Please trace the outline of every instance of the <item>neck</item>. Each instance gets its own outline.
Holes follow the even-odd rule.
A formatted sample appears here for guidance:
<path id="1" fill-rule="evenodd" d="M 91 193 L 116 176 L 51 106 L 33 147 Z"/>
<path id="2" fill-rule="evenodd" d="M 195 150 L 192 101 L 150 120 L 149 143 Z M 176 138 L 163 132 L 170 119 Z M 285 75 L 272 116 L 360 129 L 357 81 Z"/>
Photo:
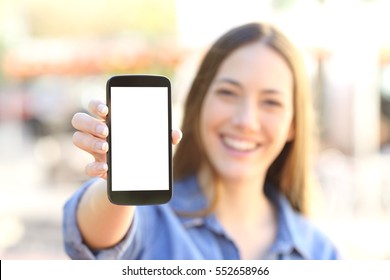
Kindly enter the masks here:
<path id="1" fill-rule="evenodd" d="M 209 172 L 202 171 L 200 175 L 200 181 L 206 195 L 210 199 L 215 193 L 211 191 L 218 188 L 218 202 L 216 206 L 215 213 L 219 220 L 223 223 L 229 223 L 234 222 L 235 224 L 239 223 L 242 227 L 251 227 L 263 224 L 267 224 L 273 220 L 273 209 L 271 204 L 265 195 L 263 189 L 265 181 L 265 175 L 254 178 L 249 178 L 236 180 L 220 178 L 219 180 L 214 180 Z"/>
<path id="2" fill-rule="evenodd" d="M 203 171 L 198 174 L 200 184 L 206 196 L 210 200 L 215 194 L 218 198 L 215 208 L 215 214 L 218 220 L 221 224 L 226 232 L 235 243 L 240 253 L 240 258 L 245 259 L 253 259 L 261 257 L 265 254 L 275 240 L 277 232 L 277 219 L 275 210 L 264 194 L 263 188 L 265 181 L 265 176 L 261 176 L 247 180 L 233 180 L 224 178 L 214 179 L 211 172 Z M 217 189 L 217 193 L 212 192 Z"/>

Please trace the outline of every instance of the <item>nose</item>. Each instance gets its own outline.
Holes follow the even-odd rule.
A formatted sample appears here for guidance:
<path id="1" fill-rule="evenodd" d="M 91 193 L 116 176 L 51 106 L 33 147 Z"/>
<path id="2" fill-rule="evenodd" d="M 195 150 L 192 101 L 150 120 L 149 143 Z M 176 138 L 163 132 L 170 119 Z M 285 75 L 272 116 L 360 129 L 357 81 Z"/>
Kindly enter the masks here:
<path id="1" fill-rule="evenodd" d="M 247 98 L 241 102 L 237 105 L 237 109 L 235 114 L 233 118 L 233 122 L 234 126 L 235 126 L 241 130 L 246 131 L 256 132 L 261 129 L 260 116 L 260 111 L 256 104 L 256 101 L 249 98 Z"/>

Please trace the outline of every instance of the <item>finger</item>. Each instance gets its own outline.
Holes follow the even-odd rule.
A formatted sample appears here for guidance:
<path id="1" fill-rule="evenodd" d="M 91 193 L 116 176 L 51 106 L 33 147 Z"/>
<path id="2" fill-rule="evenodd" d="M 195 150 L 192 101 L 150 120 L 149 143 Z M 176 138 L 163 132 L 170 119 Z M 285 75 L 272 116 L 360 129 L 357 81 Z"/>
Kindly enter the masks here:
<path id="1" fill-rule="evenodd" d="M 85 140 L 82 138 L 89 137 L 94 137 L 82 132 L 75 132 L 72 139 L 74 144 L 81 149 L 90 154 L 94 157 L 96 162 L 100 162 L 105 163 L 107 162 L 107 156 L 105 152 L 101 151 L 99 151 L 95 152 L 94 149 L 99 149 L 99 145 L 95 146 L 96 148 L 93 147 L 93 144 L 88 144 L 88 142 L 90 143 L 94 143 L 90 140 Z M 108 150 L 108 147 L 105 147 L 104 142 L 102 146 L 101 144 L 101 149 L 104 150 Z M 100 141 L 105 142 L 105 141 L 98 138 L 96 138 L 96 141 Z"/>
<path id="2" fill-rule="evenodd" d="M 105 163 L 98 162 L 94 162 L 89 164 L 88 164 L 85 169 L 85 172 L 88 176 L 93 177 L 99 176 L 100 177 L 105 178 L 107 177 L 108 165 Z"/>
<path id="3" fill-rule="evenodd" d="M 72 139 L 74 144 L 81 149 L 95 156 L 95 154 L 104 154 L 108 151 L 109 147 L 107 142 L 99 138 L 94 137 L 90 134 L 78 131 L 73 134 L 73 138 Z"/>
<path id="4" fill-rule="evenodd" d="M 172 132 L 172 143 L 175 145 L 179 143 L 182 137 L 182 133 L 180 129 L 174 129 Z"/>
<path id="5" fill-rule="evenodd" d="M 105 103 L 99 100 L 91 100 L 88 105 L 88 109 L 91 113 L 104 119 L 105 119 L 108 113 L 108 108 Z"/>
<path id="6" fill-rule="evenodd" d="M 95 136 L 103 139 L 107 137 L 109 132 L 108 129 L 107 125 L 103 122 L 96 119 L 85 113 L 77 113 L 73 116 L 72 121 L 72 126 L 76 129 L 83 132 L 89 133 Z"/>

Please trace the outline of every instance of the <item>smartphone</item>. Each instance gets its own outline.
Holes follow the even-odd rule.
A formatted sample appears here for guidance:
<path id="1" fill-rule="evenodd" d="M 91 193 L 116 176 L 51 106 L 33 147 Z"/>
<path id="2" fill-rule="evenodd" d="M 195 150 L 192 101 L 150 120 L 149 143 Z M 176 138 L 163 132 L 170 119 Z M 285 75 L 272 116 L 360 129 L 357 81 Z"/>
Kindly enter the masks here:
<path id="1" fill-rule="evenodd" d="M 138 205 L 161 204 L 168 202 L 172 194 L 172 165 L 171 124 L 171 83 L 167 77 L 153 75 L 121 75 L 112 77 L 107 81 L 106 92 L 106 100 L 109 111 L 106 119 L 109 130 L 108 140 L 109 148 L 107 155 L 108 171 L 107 181 L 109 198 L 112 203 L 122 205 Z"/>

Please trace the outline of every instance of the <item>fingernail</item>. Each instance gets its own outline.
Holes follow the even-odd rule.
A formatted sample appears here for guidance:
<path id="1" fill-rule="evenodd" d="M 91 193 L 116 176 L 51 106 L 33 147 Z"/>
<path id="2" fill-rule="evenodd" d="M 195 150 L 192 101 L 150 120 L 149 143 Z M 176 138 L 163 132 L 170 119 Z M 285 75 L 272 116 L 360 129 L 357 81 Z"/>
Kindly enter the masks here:
<path id="1" fill-rule="evenodd" d="M 178 138 L 178 140 L 181 140 L 182 136 L 182 134 L 181 130 L 174 130 L 174 132 Z"/>
<path id="2" fill-rule="evenodd" d="M 108 165 L 105 163 L 101 163 L 97 165 L 97 170 L 100 171 L 107 171 L 108 169 Z"/>
<path id="3" fill-rule="evenodd" d="M 97 150 L 108 151 L 108 143 L 106 142 L 97 142 L 95 145 L 95 147 Z"/>
<path id="4" fill-rule="evenodd" d="M 108 130 L 107 126 L 103 125 L 98 125 L 96 128 L 96 132 L 104 136 L 107 136 L 108 134 Z"/>
<path id="5" fill-rule="evenodd" d="M 108 107 L 106 105 L 102 104 L 98 105 L 97 109 L 99 113 L 104 115 L 105 114 L 108 112 Z"/>

